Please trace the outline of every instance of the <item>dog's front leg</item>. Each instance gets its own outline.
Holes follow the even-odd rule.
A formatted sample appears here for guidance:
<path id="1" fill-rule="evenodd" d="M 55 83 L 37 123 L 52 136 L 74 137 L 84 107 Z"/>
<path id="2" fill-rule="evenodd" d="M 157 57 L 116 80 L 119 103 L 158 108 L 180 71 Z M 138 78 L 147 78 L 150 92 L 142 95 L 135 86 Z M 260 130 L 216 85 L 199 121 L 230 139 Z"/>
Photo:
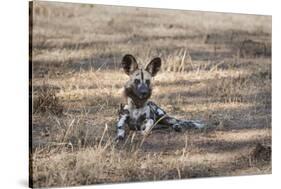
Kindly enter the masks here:
<path id="1" fill-rule="evenodd" d="M 154 125 L 154 120 L 152 119 L 146 119 L 142 125 L 141 126 L 141 134 L 145 135 L 149 134 L 152 129 Z"/>
<path id="2" fill-rule="evenodd" d="M 119 119 L 116 126 L 117 128 L 117 135 L 116 139 L 122 139 L 120 140 L 124 139 L 125 135 L 125 125 L 129 118 L 129 111 L 123 107 L 122 103 L 120 106 L 119 115 Z"/>
<path id="3" fill-rule="evenodd" d="M 124 139 L 125 135 L 125 126 L 127 119 L 128 121 L 129 116 L 125 114 L 126 115 L 122 115 L 118 121 L 117 126 L 117 139 Z"/>

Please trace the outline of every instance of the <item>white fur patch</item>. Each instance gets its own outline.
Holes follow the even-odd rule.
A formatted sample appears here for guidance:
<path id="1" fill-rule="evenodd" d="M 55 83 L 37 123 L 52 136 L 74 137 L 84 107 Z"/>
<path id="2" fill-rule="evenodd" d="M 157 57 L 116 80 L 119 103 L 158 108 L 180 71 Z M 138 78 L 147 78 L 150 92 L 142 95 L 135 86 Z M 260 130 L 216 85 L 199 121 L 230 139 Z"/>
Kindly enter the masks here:
<path id="1" fill-rule="evenodd" d="M 117 136 L 119 137 L 123 137 L 124 139 L 125 131 L 124 129 L 118 129 L 117 132 Z"/>
<path id="2" fill-rule="evenodd" d="M 119 129 L 123 127 L 127 118 L 127 115 L 122 115 L 117 124 L 117 126 Z"/>
<path id="3" fill-rule="evenodd" d="M 205 127 L 205 125 L 201 123 L 197 122 L 193 122 L 196 128 L 200 129 Z"/>
<path id="4" fill-rule="evenodd" d="M 135 109 L 131 109 L 130 112 L 130 118 L 134 120 L 138 120 L 140 116 L 143 116 L 141 115 L 146 114 L 146 117 L 149 117 L 150 111 L 149 106 L 144 106 L 143 108 Z"/>
<path id="5" fill-rule="evenodd" d="M 140 132 L 143 134 L 148 134 L 152 128 L 153 124 L 154 126 L 154 121 L 152 119 L 148 119 L 147 121 L 143 126 L 145 129 Z"/>
<path id="6" fill-rule="evenodd" d="M 158 115 L 164 115 L 165 114 L 159 107 L 157 110 Z"/>

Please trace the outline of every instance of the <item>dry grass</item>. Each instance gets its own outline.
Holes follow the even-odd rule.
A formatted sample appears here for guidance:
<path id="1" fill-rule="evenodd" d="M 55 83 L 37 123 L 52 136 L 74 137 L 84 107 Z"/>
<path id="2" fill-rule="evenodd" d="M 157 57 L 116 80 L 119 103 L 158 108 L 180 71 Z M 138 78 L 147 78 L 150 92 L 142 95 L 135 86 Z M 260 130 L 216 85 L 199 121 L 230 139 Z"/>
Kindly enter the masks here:
<path id="1" fill-rule="evenodd" d="M 255 174 L 267 174 L 271 172 L 271 17 L 265 16 L 244 15 L 152 9 L 54 3 L 34 2 L 32 65 L 33 71 L 32 79 L 33 99 L 31 162 L 33 187 L 68 186 L 72 185 L 174 179 L 200 177 Z M 120 60 L 126 52 L 135 55 L 142 66 L 155 56 L 160 56 L 163 61 L 162 70 L 153 81 L 154 87 L 152 99 L 170 114 L 179 118 L 203 120 L 208 126 L 203 130 L 187 130 L 181 133 L 175 133 L 170 129 L 154 131 L 144 139 L 138 132 L 129 131 L 125 141 L 115 144 L 115 126 L 119 104 L 124 102 L 121 93 L 122 86 L 128 78 L 120 68 Z"/>

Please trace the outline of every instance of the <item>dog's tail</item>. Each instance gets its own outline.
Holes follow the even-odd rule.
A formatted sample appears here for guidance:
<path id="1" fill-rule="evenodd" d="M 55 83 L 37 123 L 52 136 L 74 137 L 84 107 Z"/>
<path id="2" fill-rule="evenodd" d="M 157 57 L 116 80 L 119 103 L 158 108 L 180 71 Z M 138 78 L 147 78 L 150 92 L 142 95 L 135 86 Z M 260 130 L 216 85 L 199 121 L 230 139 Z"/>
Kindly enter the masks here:
<path id="1" fill-rule="evenodd" d="M 183 126 L 185 127 L 192 128 L 201 129 L 205 127 L 206 126 L 202 121 L 196 120 L 181 120 Z"/>
<path id="2" fill-rule="evenodd" d="M 180 132 L 184 129 L 201 129 L 205 127 L 205 124 L 200 121 L 196 120 L 177 120 L 177 122 L 176 123 L 172 125 L 172 127 L 175 131 Z"/>
<path id="3" fill-rule="evenodd" d="M 164 116 L 166 117 L 160 121 L 164 124 L 172 126 L 173 129 L 177 131 L 181 131 L 181 130 L 186 128 L 187 129 L 191 128 L 200 129 L 204 128 L 206 125 L 202 122 L 198 120 L 185 120 L 177 119 L 173 117 L 168 116 Z"/>

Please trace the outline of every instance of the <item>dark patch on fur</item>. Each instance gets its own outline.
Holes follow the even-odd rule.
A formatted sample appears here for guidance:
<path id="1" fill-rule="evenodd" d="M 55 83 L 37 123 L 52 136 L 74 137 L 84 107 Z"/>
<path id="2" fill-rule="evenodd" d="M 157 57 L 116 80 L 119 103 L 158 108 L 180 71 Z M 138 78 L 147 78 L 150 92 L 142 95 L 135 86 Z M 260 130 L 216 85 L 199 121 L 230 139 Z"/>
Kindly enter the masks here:
<path id="1" fill-rule="evenodd" d="M 124 115 L 129 115 L 129 110 L 125 109 L 124 110 L 124 105 L 121 103 L 118 111 L 119 119 Z"/>
<path id="2" fill-rule="evenodd" d="M 128 125 L 130 129 L 135 130 L 140 130 L 142 125 L 145 124 L 147 117 L 146 119 L 146 114 L 142 114 L 137 120 L 131 119 L 128 120 Z"/>
<path id="3" fill-rule="evenodd" d="M 145 70 L 149 72 L 152 76 L 153 77 L 155 76 L 160 69 L 161 67 L 161 60 L 158 56 L 157 58 L 155 58 L 152 60 L 151 61 L 147 66 Z"/>
<path id="4" fill-rule="evenodd" d="M 126 97 L 130 97 L 132 100 L 134 104 L 137 108 L 139 108 L 143 107 L 146 101 L 150 98 L 152 91 L 152 90 L 150 87 L 149 90 L 148 94 L 146 98 L 139 98 L 139 97 L 136 93 L 132 87 L 128 87 L 126 88 L 125 86 L 125 95 Z"/>
<path id="5" fill-rule="evenodd" d="M 130 75 L 131 73 L 137 69 L 138 69 L 138 65 L 135 58 L 131 55 L 128 54 L 124 56 L 122 60 L 122 66 L 126 74 Z"/>

